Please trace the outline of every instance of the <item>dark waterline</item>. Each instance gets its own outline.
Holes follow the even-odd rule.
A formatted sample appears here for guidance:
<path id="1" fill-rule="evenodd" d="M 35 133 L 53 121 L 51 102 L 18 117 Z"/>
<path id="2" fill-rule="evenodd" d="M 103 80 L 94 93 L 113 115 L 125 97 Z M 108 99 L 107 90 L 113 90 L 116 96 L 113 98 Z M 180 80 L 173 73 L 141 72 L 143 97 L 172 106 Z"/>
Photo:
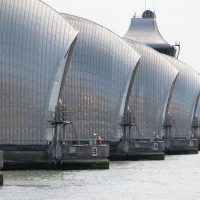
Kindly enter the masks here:
<path id="1" fill-rule="evenodd" d="M 63 171 L 11 171 L 4 172 L 4 186 L 0 188 L 0 200 L 68 200 L 97 199 L 102 200 L 109 199 L 154 200 L 160 199 L 163 200 L 185 200 L 196 200 L 200 199 L 200 155 L 183 155 L 179 156 L 166 156 L 166 161 L 145 161 L 133 162 L 129 161 L 125 162 L 110 162 L 110 170 Z"/>

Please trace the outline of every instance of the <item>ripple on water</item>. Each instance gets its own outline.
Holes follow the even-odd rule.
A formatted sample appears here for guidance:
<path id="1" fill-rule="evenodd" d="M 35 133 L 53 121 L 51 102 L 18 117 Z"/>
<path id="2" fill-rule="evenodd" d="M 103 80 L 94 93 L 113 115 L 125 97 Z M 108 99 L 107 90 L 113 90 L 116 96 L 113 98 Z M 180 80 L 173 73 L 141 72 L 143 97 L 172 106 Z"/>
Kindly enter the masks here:
<path id="1" fill-rule="evenodd" d="M 200 192 L 199 188 L 200 178 L 200 155 L 184 155 L 182 156 L 166 156 L 165 161 L 140 161 L 134 162 L 130 161 L 118 162 L 110 162 L 110 170 L 62 171 L 12 171 L 4 172 L 5 185 L 0 188 L 0 199 L 5 200 L 69 200 L 80 200 L 85 199 L 90 200 L 97 199 L 114 199 L 119 200 L 123 199 L 132 200 L 155 200 L 159 199 L 166 200 L 170 200 L 174 199 L 179 200 L 196 200 L 200 199 Z"/>

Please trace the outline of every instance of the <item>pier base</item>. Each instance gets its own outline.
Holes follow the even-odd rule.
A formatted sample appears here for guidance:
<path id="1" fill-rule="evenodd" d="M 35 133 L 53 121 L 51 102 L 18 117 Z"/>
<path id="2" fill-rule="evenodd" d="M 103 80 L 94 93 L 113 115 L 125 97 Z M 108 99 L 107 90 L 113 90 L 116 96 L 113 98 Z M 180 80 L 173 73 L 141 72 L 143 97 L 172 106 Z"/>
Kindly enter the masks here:
<path id="1" fill-rule="evenodd" d="M 0 170 L 3 168 L 3 151 L 0 151 Z M 0 171 L 0 186 L 4 185 L 3 184 L 3 173 Z"/>
<path id="2" fill-rule="evenodd" d="M 0 172 L 0 186 L 4 185 L 3 184 L 3 175 L 1 171 Z"/>
<path id="3" fill-rule="evenodd" d="M 1 145 L 0 148 L 4 150 L 4 165 L 3 170 L 44 170 L 42 169 L 49 170 L 66 170 L 71 169 L 69 170 L 84 169 L 109 169 L 109 163 L 108 159 L 109 153 L 109 145 L 61 145 L 61 150 L 59 159 L 54 157 L 55 153 L 54 152 L 55 148 L 50 145 Z"/>
<path id="4" fill-rule="evenodd" d="M 164 152 L 164 142 L 162 141 L 132 141 L 125 144 L 121 142 L 115 143 L 110 144 L 110 155 L 109 160 L 164 160 L 165 156 Z"/>
<path id="5" fill-rule="evenodd" d="M 198 140 L 196 139 L 191 139 L 193 140 L 187 139 L 172 139 L 170 140 L 165 140 L 165 151 L 163 151 L 167 154 L 172 155 L 189 154 L 198 154 Z"/>
<path id="6" fill-rule="evenodd" d="M 84 160 L 79 159 L 76 159 L 72 160 L 62 160 L 60 164 L 61 164 L 60 166 L 62 170 L 72 170 L 89 169 L 109 169 L 109 163 L 108 159 L 82 159 Z"/>
<path id="7" fill-rule="evenodd" d="M 60 161 L 61 167 L 60 165 L 61 169 L 71 169 L 69 170 L 78 169 L 109 169 L 109 162 L 107 158 L 109 157 L 109 146 L 107 145 L 63 145 L 61 146 L 62 152 L 62 160 Z"/>

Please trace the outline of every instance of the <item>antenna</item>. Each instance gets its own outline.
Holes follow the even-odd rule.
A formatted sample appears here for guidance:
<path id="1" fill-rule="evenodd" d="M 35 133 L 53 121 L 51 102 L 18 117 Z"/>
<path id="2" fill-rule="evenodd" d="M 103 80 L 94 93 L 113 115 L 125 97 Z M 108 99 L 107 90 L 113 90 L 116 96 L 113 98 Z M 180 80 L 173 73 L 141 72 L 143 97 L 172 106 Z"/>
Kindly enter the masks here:
<path id="1" fill-rule="evenodd" d="M 153 0 L 153 10 L 155 13 L 155 0 Z"/>
<path id="2" fill-rule="evenodd" d="M 145 1 L 145 12 L 146 10 L 146 0 Z"/>

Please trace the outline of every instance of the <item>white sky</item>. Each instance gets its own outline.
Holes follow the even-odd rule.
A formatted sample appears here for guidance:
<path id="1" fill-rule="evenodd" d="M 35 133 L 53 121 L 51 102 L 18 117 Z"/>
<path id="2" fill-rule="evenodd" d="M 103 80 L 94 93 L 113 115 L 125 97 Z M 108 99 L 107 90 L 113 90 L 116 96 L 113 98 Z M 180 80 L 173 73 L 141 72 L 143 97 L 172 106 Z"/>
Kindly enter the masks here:
<path id="1" fill-rule="evenodd" d="M 186 63 L 199 72 L 200 72 L 200 0 L 146 0 L 146 9 L 150 8 L 151 10 L 155 10 L 157 18 L 158 27 L 161 33 L 165 40 L 171 44 L 174 44 L 175 41 L 181 41 L 181 49 L 179 59 Z M 128 29 L 130 22 L 131 18 L 134 14 L 141 15 L 145 8 L 145 0 L 42 0 L 54 8 L 58 11 L 83 17 L 89 19 L 98 23 L 110 29 L 122 37 Z"/>

